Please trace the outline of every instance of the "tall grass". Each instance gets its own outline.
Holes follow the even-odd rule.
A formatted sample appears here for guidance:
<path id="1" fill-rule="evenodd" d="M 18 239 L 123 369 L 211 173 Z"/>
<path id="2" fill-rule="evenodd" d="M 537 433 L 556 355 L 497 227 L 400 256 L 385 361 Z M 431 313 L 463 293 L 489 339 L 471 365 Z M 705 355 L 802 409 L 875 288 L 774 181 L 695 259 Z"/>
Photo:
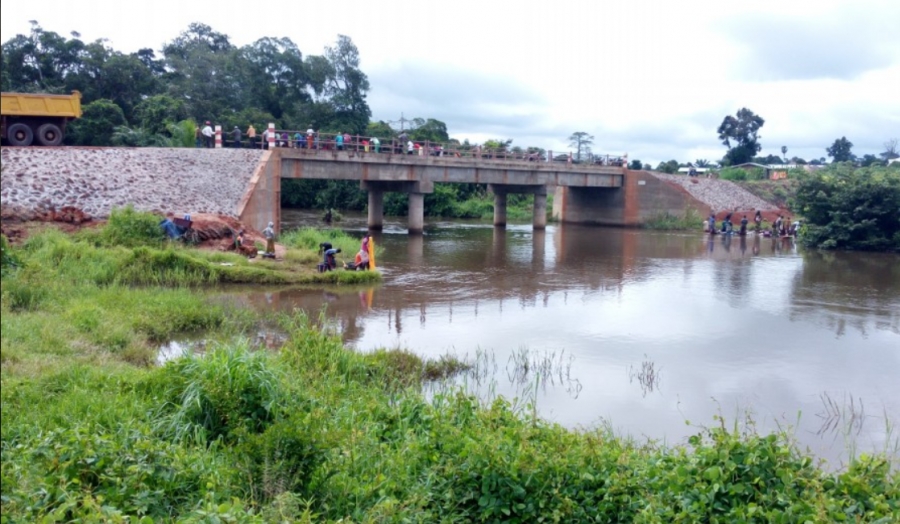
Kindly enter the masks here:
<path id="1" fill-rule="evenodd" d="M 540 522 L 894 522 L 900 520 L 900 478 L 885 455 L 860 456 L 839 472 L 828 472 L 784 437 L 716 426 L 700 430 L 683 446 L 642 445 L 602 428 L 575 431 L 541 420 L 498 397 L 489 406 L 455 388 L 425 398 L 421 390 L 430 365 L 451 374 L 460 362 L 429 363 L 406 351 L 381 351 L 365 354 L 346 348 L 324 320 L 299 313 L 279 318 L 289 338 L 279 353 L 253 352 L 239 336 L 251 326 L 245 316 L 211 304 L 187 288 L 133 287 L 102 279 L 106 270 L 90 273 L 89 265 L 134 256 L 135 249 L 86 247 L 48 232 L 18 249 L 24 265 L 2 277 L 0 360 L 0 481 L 2 522 L 168 522 Z M 228 339 L 207 353 L 183 356 L 161 367 L 151 367 L 129 355 L 181 330 L 204 329 Z M 521 351 L 509 361 L 518 377 L 563 380 L 564 357 Z"/>
<path id="2" fill-rule="evenodd" d="M 647 229 L 666 230 L 697 230 L 702 229 L 702 224 L 703 220 L 699 213 L 693 208 L 688 208 L 682 216 L 673 215 L 666 212 L 660 213 L 645 221 L 642 226 Z"/>

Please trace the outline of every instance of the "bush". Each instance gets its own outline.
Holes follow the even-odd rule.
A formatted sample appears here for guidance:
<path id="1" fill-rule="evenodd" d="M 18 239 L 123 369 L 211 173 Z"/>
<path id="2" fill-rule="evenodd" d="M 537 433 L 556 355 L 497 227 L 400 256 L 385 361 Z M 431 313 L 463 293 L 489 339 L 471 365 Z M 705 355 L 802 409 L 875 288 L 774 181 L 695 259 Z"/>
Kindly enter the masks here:
<path id="1" fill-rule="evenodd" d="M 801 239 L 806 245 L 829 249 L 851 249 L 900 252 L 900 172 L 882 167 L 856 168 L 850 163 L 832 165 L 825 169 L 807 174 L 800 179 L 793 207 L 805 218 L 805 226 Z"/>
<path id="2" fill-rule="evenodd" d="M 170 380 L 166 395 L 168 402 L 163 410 L 170 412 L 163 419 L 163 430 L 177 441 L 196 439 L 201 442 L 211 442 L 221 438 L 231 443 L 246 433 L 261 433 L 275 420 L 281 394 L 278 375 L 270 365 L 266 353 L 251 353 L 245 344 L 231 347 L 218 347 L 201 356 L 191 355 L 168 363 L 161 372 Z"/>
<path id="3" fill-rule="evenodd" d="M 135 211 L 132 205 L 122 208 L 112 210 L 107 223 L 102 232 L 101 237 L 106 246 L 121 246 L 132 247 L 146 245 L 159 245 L 166 239 L 160 224 L 160 218 L 150 213 Z"/>

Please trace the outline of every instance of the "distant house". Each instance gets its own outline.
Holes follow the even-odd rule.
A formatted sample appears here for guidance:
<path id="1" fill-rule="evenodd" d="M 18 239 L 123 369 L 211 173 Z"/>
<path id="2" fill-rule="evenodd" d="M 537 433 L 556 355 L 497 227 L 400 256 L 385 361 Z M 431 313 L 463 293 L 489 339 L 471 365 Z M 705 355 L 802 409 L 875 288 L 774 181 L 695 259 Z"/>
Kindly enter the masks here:
<path id="1" fill-rule="evenodd" d="M 788 175 L 788 170 L 802 167 L 795 164 L 771 164 L 767 165 L 751 162 L 734 165 L 733 167 L 743 169 L 749 171 L 756 169 L 763 169 L 767 179 L 773 180 L 786 179 Z"/>
<path id="2" fill-rule="evenodd" d="M 712 168 L 704 167 L 694 167 L 696 168 L 688 167 L 682 167 L 678 169 L 678 173 L 688 174 L 692 168 L 698 174 L 703 174 L 708 172 L 712 170 Z"/>

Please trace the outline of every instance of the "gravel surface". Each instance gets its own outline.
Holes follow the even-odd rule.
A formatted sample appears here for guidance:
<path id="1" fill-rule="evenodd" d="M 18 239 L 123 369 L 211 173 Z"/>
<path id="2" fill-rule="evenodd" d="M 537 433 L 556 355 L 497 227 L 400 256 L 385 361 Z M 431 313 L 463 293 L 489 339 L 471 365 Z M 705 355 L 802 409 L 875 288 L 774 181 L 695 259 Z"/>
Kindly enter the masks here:
<path id="1" fill-rule="evenodd" d="M 146 211 L 171 211 L 178 215 L 189 213 L 205 213 L 236 216 L 239 203 L 264 153 L 260 150 L 168 148 L 123 148 L 31 147 L 27 148 L 3 147 L 2 152 L 3 175 L 0 184 L 0 198 L 3 204 L 37 210 L 58 209 L 67 206 L 76 207 L 95 217 L 107 217 L 112 209 L 132 204 L 136 209 Z"/>
<path id="2" fill-rule="evenodd" d="M 689 192 L 693 197 L 711 207 L 715 213 L 741 211 L 778 211 L 778 207 L 758 197 L 729 181 L 716 179 L 709 179 L 702 177 L 693 177 L 655 172 L 650 173 L 662 180 L 679 185 Z"/>

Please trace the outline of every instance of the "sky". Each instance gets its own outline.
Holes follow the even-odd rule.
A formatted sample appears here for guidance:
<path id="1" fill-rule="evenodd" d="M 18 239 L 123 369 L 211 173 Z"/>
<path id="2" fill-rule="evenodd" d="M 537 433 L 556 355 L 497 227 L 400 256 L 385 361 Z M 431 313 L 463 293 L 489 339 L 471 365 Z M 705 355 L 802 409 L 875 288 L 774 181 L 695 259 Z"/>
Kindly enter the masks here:
<path id="1" fill-rule="evenodd" d="M 625 0 L 536 2 L 458 1 L 438 4 L 393 3 L 347 0 L 336 2 L 193 2 L 162 0 L 152 2 L 33 0 L 0 4 L 0 41 L 29 32 L 31 19 L 64 37 L 77 30 L 86 43 L 104 37 L 114 49 L 128 53 L 147 46 L 158 50 L 194 22 L 207 24 L 240 47 L 263 37 L 289 37 L 304 54 L 320 54 L 342 34 L 350 37 L 359 50 L 362 68 L 372 84 L 368 97 L 373 119 L 395 122 L 402 117 L 436 118 L 446 123 L 451 137 L 476 143 L 489 139 L 513 139 L 513 146 L 535 146 L 555 151 L 570 151 L 568 136 L 581 130 L 593 136 L 593 153 L 629 156 L 654 165 L 665 160 L 721 159 L 726 150 L 715 132 L 725 116 L 747 107 L 766 121 L 760 131 L 761 155 L 780 154 L 785 145 L 789 155 L 809 159 L 827 157 L 825 149 L 842 136 L 853 142 L 855 155 L 880 153 L 888 140 L 900 137 L 900 0 L 755 0 L 751 2 Z"/>

